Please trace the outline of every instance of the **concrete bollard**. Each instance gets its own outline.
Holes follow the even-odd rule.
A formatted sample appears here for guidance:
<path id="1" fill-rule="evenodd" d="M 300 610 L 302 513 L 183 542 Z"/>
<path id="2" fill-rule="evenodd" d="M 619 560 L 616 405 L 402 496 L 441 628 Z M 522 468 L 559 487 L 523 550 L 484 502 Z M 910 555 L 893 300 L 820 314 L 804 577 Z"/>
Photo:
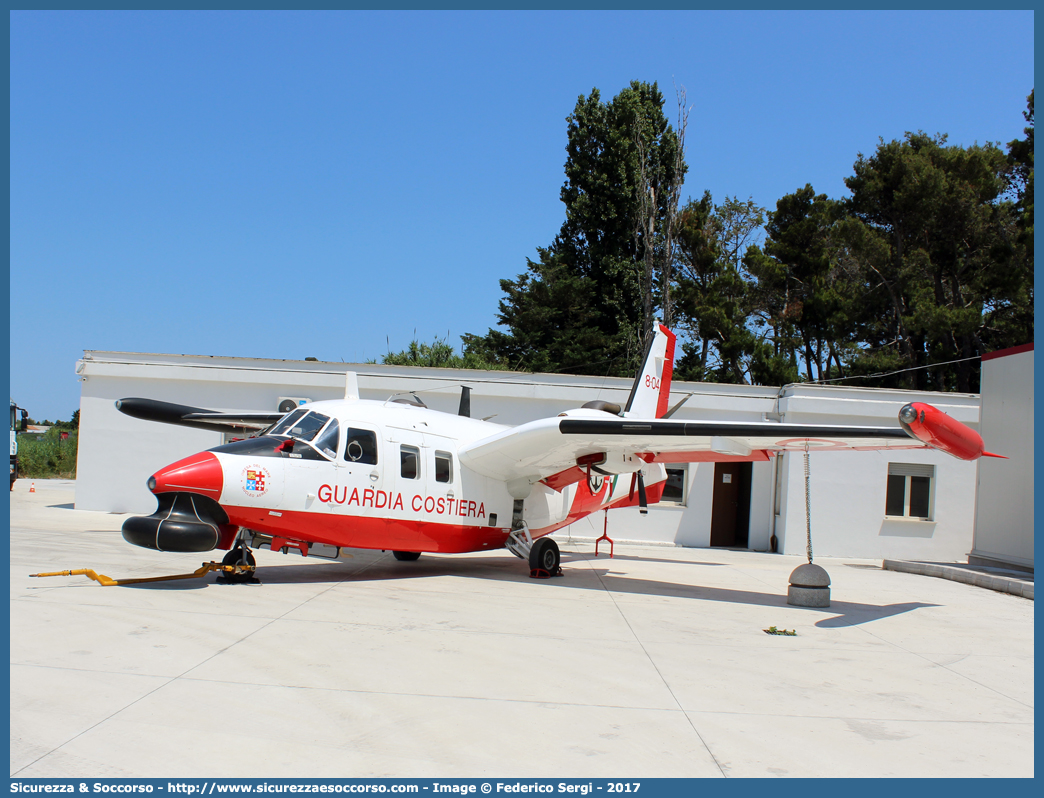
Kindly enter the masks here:
<path id="1" fill-rule="evenodd" d="M 826 571 L 820 566 L 810 563 L 806 563 L 795 569 L 791 574 L 787 603 L 791 605 L 807 607 L 830 607 L 830 579 Z"/>

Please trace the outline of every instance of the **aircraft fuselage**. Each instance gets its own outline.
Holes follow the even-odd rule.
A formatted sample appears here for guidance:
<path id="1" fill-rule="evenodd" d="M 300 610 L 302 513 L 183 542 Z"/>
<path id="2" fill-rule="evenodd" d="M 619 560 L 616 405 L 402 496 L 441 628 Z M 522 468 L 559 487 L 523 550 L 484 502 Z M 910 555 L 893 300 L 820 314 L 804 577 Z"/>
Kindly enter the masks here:
<path id="1" fill-rule="evenodd" d="M 227 443 L 170 465 L 153 476 L 149 486 L 155 494 L 188 493 L 214 500 L 228 518 L 217 518 L 215 548 L 230 548 L 240 527 L 275 538 L 341 547 L 426 552 L 458 553 L 502 548 L 511 532 L 515 500 L 504 481 L 479 474 L 460 461 L 458 447 L 490 436 L 508 427 L 401 403 L 338 400 L 311 403 L 299 409 L 297 422 L 279 423 L 267 435 Z M 629 473 L 623 478 L 585 478 L 556 490 L 540 481 L 532 485 L 524 503 L 523 517 L 534 540 L 605 507 L 634 503 Z M 656 501 L 667 473 L 659 464 L 645 464 L 646 482 Z M 170 546 L 146 537 L 133 543 L 169 550 Z"/>

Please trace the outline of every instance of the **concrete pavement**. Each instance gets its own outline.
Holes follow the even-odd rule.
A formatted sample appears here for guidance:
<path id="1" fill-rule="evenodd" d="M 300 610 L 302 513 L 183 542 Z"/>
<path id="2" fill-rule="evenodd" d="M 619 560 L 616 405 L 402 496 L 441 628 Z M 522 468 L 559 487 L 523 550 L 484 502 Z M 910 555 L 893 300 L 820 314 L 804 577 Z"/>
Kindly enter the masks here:
<path id="1" fill-rule="evenodd" d="M 72 481 L 19 481 L 11 498 L 11 774 L 15 776 L 131 777 L 420 776 L 502 777 L 1033 776 L 1033 601 L 953 581 L 880 569 L 881 562 L 816 558 L 832 577 L 832 607 L 820 610 L 786 605 L 787 577 L 802 559 L 749 552 L 617 545 L 613 560 L 560 532 L 565 577 L 531 581 L 524 564 L 505 551 L 453 556 L 424 555 L 415 563 L 396 562 L 389 553 L 359 551 L 336 563 L 258 552 L 260 585 L 219 585 L 214 578 L 133 587 L 102 587 L 84 577 L 29 579 L 28 573 L 86 567 L 115 578 L 189 572 L 210 556 L 163 554 L 132 547 L 118 533 L 125 516 L 74 510 Z M 798 631 L 794 637 L 764 634 L 772 626 Z"/>

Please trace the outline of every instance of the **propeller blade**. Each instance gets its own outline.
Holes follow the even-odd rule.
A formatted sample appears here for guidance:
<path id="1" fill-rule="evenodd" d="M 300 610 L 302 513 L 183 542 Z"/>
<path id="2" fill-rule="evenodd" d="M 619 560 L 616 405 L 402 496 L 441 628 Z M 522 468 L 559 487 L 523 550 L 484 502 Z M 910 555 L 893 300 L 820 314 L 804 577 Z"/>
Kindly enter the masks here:
<path id="1" fill-rule="evenodd" d="M 643 474 L 640 470 L 636 472 L 638 489 L 640 514 L 647 515 L 647 497 Z"/>
<path id="2" fill-rule="evenodd" d="M 634 493 L 636 485 L 637 476 L 637 472 L 632 473 L 632 477 L 629 490 L 628 497 L 628 501 L 633 500 Z"/>

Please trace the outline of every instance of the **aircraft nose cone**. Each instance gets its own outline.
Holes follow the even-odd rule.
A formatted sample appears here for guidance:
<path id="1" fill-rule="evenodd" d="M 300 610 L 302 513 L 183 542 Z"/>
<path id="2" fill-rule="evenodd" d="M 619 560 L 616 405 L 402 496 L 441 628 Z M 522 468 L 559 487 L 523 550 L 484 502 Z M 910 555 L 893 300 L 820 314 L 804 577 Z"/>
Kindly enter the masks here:
<path id="1" fill-rule="evenodd" d="M 192 492 L 207 496 L 215 500 L 219 499 L 223 486 L 223 477 L 221 465 L 216 456 L 210 452 L 201 452 L 171 464 L 155 473 L 148 481 L 149 490 L 156 494 L 171 492 Z"/>

